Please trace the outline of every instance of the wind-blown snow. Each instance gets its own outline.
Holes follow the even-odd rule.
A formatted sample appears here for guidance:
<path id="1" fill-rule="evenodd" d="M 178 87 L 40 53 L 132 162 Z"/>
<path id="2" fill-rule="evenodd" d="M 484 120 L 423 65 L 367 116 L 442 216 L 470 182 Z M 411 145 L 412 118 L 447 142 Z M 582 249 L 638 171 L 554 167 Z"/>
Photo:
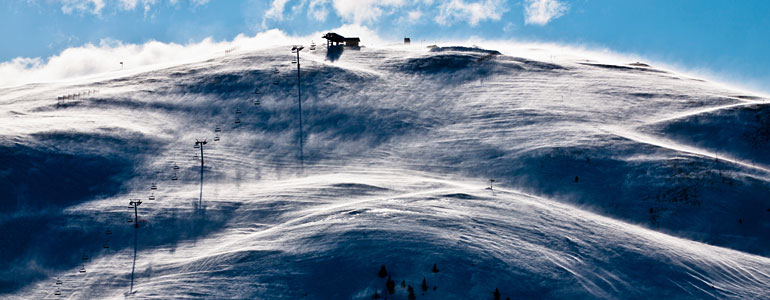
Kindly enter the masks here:
<path id="1" fill-rule="evenodd" d="M 769 169 L 767 127 L 770 115 L 763 99 L 655 67 L 542 55 L 523 58 L 504 48 L 501 55 L 464 46 L 429 50 L 415 46 L 345 50 L 338 58 L 322 49 L 302 52 L 304 172 L 299 170 L 296 70 L 285 47 L 239 52 L 218 58 L 122 76 L 96 77 L 68 83 L 33 84 L 1 90 L 0 185 L 4 192 L 0 221 L 7 232 L 0 240 L 0 294 L 11 299 L 41 298 L 96 299 L 126 298 L 295 299 L 371 299 L 375 292 L 389 299 L 407 299 L 401 280 L 415 288 L 418 299 L 491 299 L 495 288 L 511 299 L 770 298 L 770 235 Z M 201 194 L 198 154 L 192 143 L 207 137 L 203 190 Z M 132 198 L 141 198 L 139 229 L 125 221 L 132 213 L 127 205 Z M 386 280 L 376 275 L 382 264 L 396 283 L 395 294 L 388 294 Z M 158 183 L 157 200 L 147 200 L 152 182 Z M 57 100 L 58 96 L 82 93 L 77 99 Z M 485 189 L 490 178 L 496 179 L 494 190 Z M 427 292 L 419 289 L 423 277 L 429 285 Z M 221 141 L 212 141 L 219 126 Z M 430 272 L 435 263 L 441 272 Z"/>

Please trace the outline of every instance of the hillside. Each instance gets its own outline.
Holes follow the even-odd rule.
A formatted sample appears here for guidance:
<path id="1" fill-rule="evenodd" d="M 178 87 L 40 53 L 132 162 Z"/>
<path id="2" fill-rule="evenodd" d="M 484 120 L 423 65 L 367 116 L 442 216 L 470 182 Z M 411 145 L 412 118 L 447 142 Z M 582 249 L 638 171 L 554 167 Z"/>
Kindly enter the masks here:
<path id="1" fill-rule="evenodd" d="M 296 70 L 289 48 L 234 53 L 209 60 L 139 73 L 112 72 L 97 78 L 0 88 L 0 185 L 3 191 L 0 221 L 6 233 L 0 239 L 0 296 L 12 299 L 163 299 L 186 298 L 235 299 L 372 299 L 375 292 L 386 299 L 408 299 L 406 284 L 414 287 L 417 299 L 492 299 L 495 289 L 510 299 L 700 299 L 705 298 L 770 299 L 770 153 L 770 110 L 765 99 L 645 64 L 621 64 L 570 57 L 528 57 L 525 51 L 454 47 L 427 49 L 415 46 L 302 52 L 302 150 L 300 154 Z M 383 264 L 396 284 L 393 295 L 377 272 Z M 138 226 L 135 230 L 128 199 L 140 199 Z M 194 142 L 205 137 L 203 170 Z"/>

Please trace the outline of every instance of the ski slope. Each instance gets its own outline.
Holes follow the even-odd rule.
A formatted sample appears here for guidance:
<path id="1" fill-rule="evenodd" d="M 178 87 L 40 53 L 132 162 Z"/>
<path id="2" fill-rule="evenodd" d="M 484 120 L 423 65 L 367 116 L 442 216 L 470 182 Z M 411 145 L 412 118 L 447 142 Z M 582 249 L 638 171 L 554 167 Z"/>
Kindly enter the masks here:
<path id="1" fill-rule="evenodd" d="M 287 47 L 235 53 L 198 62 L 133 72 L 129 70 L 66 81 L 0 88 L 0 186 L 4 192 L 0 220 L 6 233 L 0 239 L 0 298 L 22 299 L 371 299 L 375 293 L 386 299 L 407 299 L 410 285 L 419 299 L 492 299 L 495 289 L 510 299 L 704 299 L 770 299 L 770 154 L 770 111 L 763 98 L 648 65 L 601 61 L 601 57 L 551 56 L 548 49 L 447 47 L 430 50 L 416 46 L 388 46 L 339 51 L 302 51 L 301 58 L 303 148 L 300 154 L 296 70 Z M 377 273 L 383 264 L 396 284 L 392 294 Z M 136 230 L 128 199 L 141 199 Z M 205 139 L 203 176 L 195 139 Z M 71 99 L 56 98 L 81 93 Z"/>

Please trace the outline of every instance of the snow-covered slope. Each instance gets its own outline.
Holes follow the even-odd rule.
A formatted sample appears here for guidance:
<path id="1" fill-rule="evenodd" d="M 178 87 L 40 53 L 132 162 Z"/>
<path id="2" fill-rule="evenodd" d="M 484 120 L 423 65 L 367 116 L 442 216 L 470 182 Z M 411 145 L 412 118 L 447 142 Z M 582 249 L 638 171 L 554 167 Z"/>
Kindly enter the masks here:
<path id="1" fill-rule="evenodd" d="M 294 299 L 371 299 L 375 293 L 387 299 L 408 299 L 406 284 L 415 288 L 417 299 L 492 299 L 496 287 L 505 299 L 619 298 L 770 298 L 770 179 L 767 128 L 770 112 L 763 99 L 642 64 L 621 65 L 570 57 L 542 59 L 511 48 L 499 53 L 472 48 L 384 47 L 332 53 L 322 50 L 302 53 L 303 152 L 299 150 L 296 72 L 291 53 L 283 48 L 233 54 L 206 61 L 124 76 L 106 73 L 102 79 L 31 85 L 0 89 L 0 185 L 3 191 L 0 219 L 5 232 L 0 239 L 0 295 L 10 298 L 91 299 L 127 298 Z M 134 214 L 128 199 L 141 199 L 138 230 L 126 220 Z M 193 142 L 206 138 L 202 189 L 199 156 Z M 392 295 L 377 272 L 383 264 L 396 284 Z M 79 98 L 58 100 L 59 96 L 79 93 Z M 495 178 L 494 191 L 484 188 Z M 424 277 L 429 289 L 420 289 Z"/>

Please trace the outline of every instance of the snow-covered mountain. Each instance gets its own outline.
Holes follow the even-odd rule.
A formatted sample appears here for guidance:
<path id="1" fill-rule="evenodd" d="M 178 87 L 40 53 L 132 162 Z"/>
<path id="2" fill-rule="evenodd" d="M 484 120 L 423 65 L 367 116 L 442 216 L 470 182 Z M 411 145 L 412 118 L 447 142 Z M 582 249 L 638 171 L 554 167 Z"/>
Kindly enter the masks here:
<path id="1" fill-rule="evenodd" d="M 618 63 L 576 56 L 548 56 L 549 49 L 504 49 L 500 52 L 469 47 L 434 48 L 393 46 L 342 51 L 306 50 L 301 53 L 302 151 L 300 143 L 295 56 L 286 47 L 233 53 L 205 61 L 143 72 L 119 71 L 89 78 L 0 89 L 0 184 L 2 195 L 0 210 L 0 297 L 11 299 L 374 299 L 408 299 L 411 286 L 417 299 L 495 299 L 496 288 L 502 299 L 770 299 L 770 107 L 763 98 L 639 62 Z M 130 199 L 142 199 L 135 229 Z M 205 139 L 203 173 L 195 141 Z"/>

